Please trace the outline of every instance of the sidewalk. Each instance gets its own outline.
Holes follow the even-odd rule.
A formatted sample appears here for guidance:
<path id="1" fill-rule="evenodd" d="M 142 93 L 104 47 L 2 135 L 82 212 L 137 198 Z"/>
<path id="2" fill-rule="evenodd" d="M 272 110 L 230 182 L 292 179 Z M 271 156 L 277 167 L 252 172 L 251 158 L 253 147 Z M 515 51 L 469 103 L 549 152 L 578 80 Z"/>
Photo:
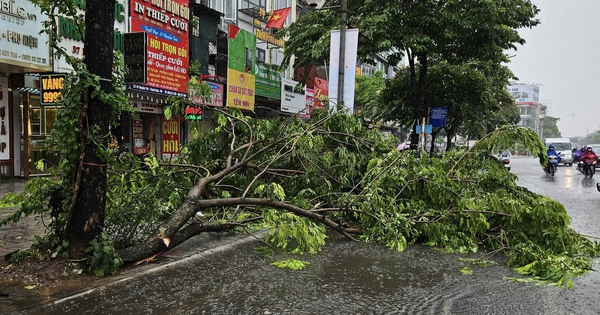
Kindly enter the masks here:
<path id="1" fill-rule="evenodd" d="M 35 235 L 45 235 L 45 229 L 42 223 L 39 215 L 23 218 L 17 223 L 11 223 L 0 227 L 0 262 L 5 261 L 5 255 L 23 249 L 29 248 L 35 239 Z M 7 192 L 20 192 L 24 191 L 26 180 L 18 179 L 10 179 L 8 180 L 0 180 L 0 196 L 4 196 Z M 18 207 L 0 209 L 0 221 L 14 213 Z"/>

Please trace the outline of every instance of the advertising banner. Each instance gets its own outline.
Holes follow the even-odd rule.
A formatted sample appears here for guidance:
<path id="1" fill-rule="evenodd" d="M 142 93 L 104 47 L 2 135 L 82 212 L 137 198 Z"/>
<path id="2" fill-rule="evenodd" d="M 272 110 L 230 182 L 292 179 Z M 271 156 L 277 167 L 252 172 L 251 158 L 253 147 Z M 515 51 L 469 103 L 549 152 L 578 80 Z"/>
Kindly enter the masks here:
<path id="1" fill-rule="evenodd" d="M 532 105 L 539 104 L 539 87 L 536 85 L 517 84 L 508 86 L 507 90 L 512 96 L 516 104 L 527 105 L 525 104 Z"/>
<path id="2" fill-rule="evenodd" d="M 315 92 L 314 99 L 315 97 L 314 104 L 314 108 L 325 108 L 325 101 L 328 97 L 329 89 L 329 82 L 326 80 L 321 78 L 315 77 L 314 86 L 314 94 Z"/>
<path id="3" fill-rule="evenodd" d="M 40 33 L 44 27 L 42 22 L 46 17 L 42 15 L 41 9 L 30 1 L 2 1 L 0 12 L 0 63 L 15 65 L 37 70 L 48 71 L 52 70 L 50 51 L 48 43 L 49 35 L 46 33 Z"/>
<path id="4" fill-rule="evenodd" d="M 187 96 L 186 89 L 187 89 L 189 58 L 189 37 L 188 33 L 189 27 L 189 0 L 154 1 L 130 0 L 131 22 L 131 32 L 147 32 L 147 83 L 142 85 L 132 84 L 131 89 L 167 95 Z"/>
<path id="5" fill-rule="evenodd" d="M 162 140 L 163 144 L 162 147 L 163 159 L 169 159 L 174 157 L 179 154 L 180 139 L 180 117 L 173 117 L 168 120 L 163 117 L 162 122 Z"/>
<path id="6" fill-rule="evenodd" d="M 309 118 L 314 106 L 315 97 L 314 99 L 315 94 L 315 90 L 310 88 L 306 88 L 306 106 L 307 110 L 306 115 L 302 116 L 308 118 Z"/>
<path id="7" fill-rule="evenodd" d="M 218 83 L 208 82 L 204 81 L 208 84 L 212 91 L 211 99 L 207 101 L 204 96 L 196 96 L 191 93 L 188 98 L 191 102 L 195 104 L 208 106 L 219 107 L 223 107 L 224 91 L 224 85 Z"/>
<path id="8" fill-rule="evenodd" d="M 256 95 L 274 99 L 281 99 L 281 74 L 277 71 L 267 66 L 263 63 L 257 63 L 256 84 Z"/>
<path id="9" fill-rule="evenodd" d="M 255 102 L 255 74 L 256 52 L 256 36 L 231 24 L 229 26 L 228 40 L 229 44 L 228 63 L 227 94 L 227 102 L 226 106 L 248 110 L 253 110 Z"/>
<path id="10" fill-rule="evenodd" d="M 359 29 L 348 29 L 345 34 L 344 73 L 344 80 L 343 85 L 344 89 L 343 94 L 343 100 L 345 108 L 349 110 L 352 115 L 354 106 L 355 80 L 356 72 L 355 72 L 357 56 L 357 52 Z M 337 104 L 338 91 L 340 39 L 340 30 L 331 30 L 330 53 L 329 88 L 329 99 Z"/>
<path id="11" fill-rule="evenodd" d="M 10 140 L 11 142 L 10 134 L 11 136 L 10 128 L 13 126 L 10 120 L 12 116 L 9 111 L 8 94 L 8 77 L 0 77 L 0 160 L 11 160 L 10 147 L 11 149 Z"/>
<path id="12" fill-rule="evenodd" d="M 288 79 L 282 78 L 281 81 L 282 86 L 281 89 L 282 94 L 281 99 L 281 111 L 294 114 L 298 114 L 300 116 L 308 116 L 309 114 L 306 102 L 306 87 L 298 88 L 296 87 L 298 82 Z"/>

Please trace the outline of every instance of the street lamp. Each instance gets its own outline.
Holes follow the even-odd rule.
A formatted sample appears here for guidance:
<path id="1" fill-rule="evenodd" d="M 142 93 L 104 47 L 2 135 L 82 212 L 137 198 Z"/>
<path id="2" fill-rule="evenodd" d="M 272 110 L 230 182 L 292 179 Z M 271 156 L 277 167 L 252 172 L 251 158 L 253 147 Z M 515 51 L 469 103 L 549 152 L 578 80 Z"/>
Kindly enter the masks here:
<path id="1" fill-rule="evenodd" d="M 336 110 L 342 110 L 344 107 L 344 83 L 345 61 L 345 50 L 347 15 L 347 0 L 341 0 L 339 8 L 340 10 L 340 37 L 339 50 L 338 79 L 337 102 Z M 309 6 L 315 11 L 318 4 L 316 3 L 311 3 Z M 332 7 L 325 7 L 320 9 L 337 8 L 337 6 Z"/>

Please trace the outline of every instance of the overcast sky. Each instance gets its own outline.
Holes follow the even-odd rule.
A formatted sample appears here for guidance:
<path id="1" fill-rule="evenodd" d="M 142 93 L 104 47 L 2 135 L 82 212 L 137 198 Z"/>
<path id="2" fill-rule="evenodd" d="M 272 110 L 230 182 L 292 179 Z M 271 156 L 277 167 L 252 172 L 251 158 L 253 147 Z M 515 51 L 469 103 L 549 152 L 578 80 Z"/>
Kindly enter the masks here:
<path id="1" fill-rule="evenodd" d="M 560 119 L 557 126 L 564 137 L 582 136 L 600 129 L 600 0 L 532 0 L 541 10 L 538 17 L 542 23 L 532 29 L 521 29 L 520 34 L 527 42 L 516 51 L 508 54 L 515 54 L 508 66 L 519 79 L 518 83 L 532 83 L 540 85 L 540 98 L 542 102 L 546 100 L 551 101 L 549 115 Z"/>

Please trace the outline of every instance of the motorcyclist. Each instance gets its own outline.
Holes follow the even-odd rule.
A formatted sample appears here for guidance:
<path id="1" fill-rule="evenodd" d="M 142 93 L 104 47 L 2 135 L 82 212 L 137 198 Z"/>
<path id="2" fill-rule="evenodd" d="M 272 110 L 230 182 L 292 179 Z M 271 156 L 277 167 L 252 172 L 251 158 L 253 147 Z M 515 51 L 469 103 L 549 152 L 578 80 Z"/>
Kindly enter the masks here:
<path id="1" fill-rule="evenodd" d="M 584 163 L 592 163 L 596 161 L 597 161 L 598 157 L 593 150 L 593 149 L 590 145 L 579 159 Z"/>
<path id="2" fill-rule="evenodd" d="M 579 151 L 577 147 L 573 147 L 572 152 L 573 159 L 573 163 L 574 163 L 578 162 L 579 158 L 579 153 L 578 153 Z"/>
<path id="3" fill-rule="evenodd" d="M 560 156 L 556 150 L 555 152 L 554 146 L 551 144 L 548 149 L 547 152 L 547 156 L 553 156 L 553 155 L 558 157 L 557 162 L 558 163 L 560 163 L 561 159 Z"/>
<path id="4" fill-rule="evenodd" d="M 548 157 L 552 156 L 556 156 L 557 157 L 557 161 L 556 162 L 558 166 L 559 162 L 560 164 L 561 158 L 557 151 L 555 151 L 554 147 L 551 143 L 547 151 L 547 155 Z"/>

